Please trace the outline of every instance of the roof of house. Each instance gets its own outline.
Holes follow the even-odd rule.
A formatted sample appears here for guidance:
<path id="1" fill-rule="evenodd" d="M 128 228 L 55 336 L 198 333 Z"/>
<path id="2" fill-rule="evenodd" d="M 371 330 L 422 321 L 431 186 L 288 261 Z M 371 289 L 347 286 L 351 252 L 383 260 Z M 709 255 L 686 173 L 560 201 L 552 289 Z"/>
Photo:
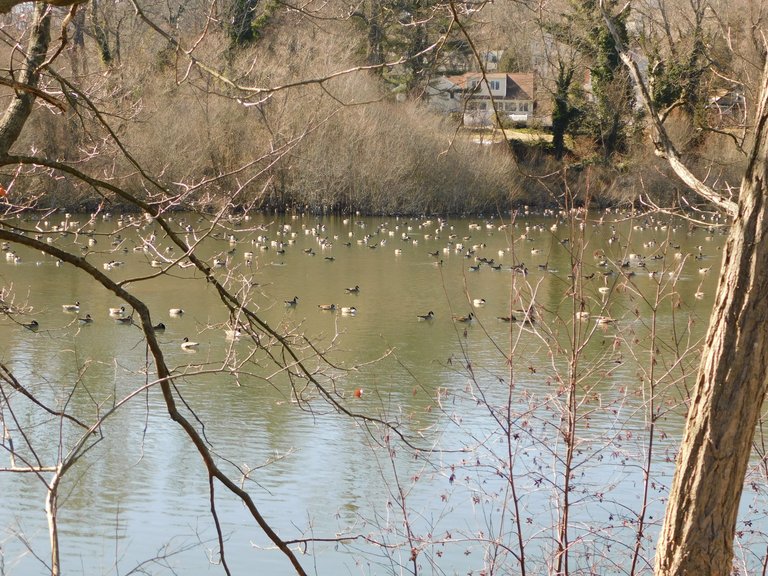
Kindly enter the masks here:
<path id="1" fill-rule="evenodd" d="M 533 100 L 534 90 L 534 73 L 487 73 L 485 76 L 488 81 L 507 78 L 505 98 L 520 100 Z M 481 76 L 480 72 L 472 72 L 457 76 L 452 76 L 447 79 L 452 82 L 458 87 L 462 89 L 466 89 L 470 80 L 478 80 Z"/>

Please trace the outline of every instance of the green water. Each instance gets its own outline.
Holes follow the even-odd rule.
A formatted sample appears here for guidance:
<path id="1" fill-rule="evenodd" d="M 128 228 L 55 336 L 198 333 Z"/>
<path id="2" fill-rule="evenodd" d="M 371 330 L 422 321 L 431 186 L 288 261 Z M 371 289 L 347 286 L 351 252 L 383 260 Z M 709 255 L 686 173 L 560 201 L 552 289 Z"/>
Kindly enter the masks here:
<path id="1" fill-rule="evenodd" d="M 411 550 L 416 545 L 422 572 L 464 574 L 490 566 L 488 538 L 517 548 L 511 529 L 515 510 L 502 471 L 514 469 L 529 562 L 540 570 L 551 551 L 564 446 L 559 432 L 572 349 L 583 345 L 576 366 L 579 411 L 572 534 L 575 554 L 607 559 L 615 541 L 634 542 L 633 521 L 641 506 L 642 469 L 648 444 L 651 398 L 657 419 L 652 472 L 651 515 L 643 556 L 650 559 L 682 420 L 680 403 L 696 367 L 696 346 L 705 329 L 717 281 L 722 231 L 682 223 L 609 216 L 578 222 L 520 214 L 514 219 L 426 221 L 389 219 L 262 216 L 226 222 L 205 239 L 206 223 L 191 215 L 174 217 L 174 225 L 206 261 L 224 260 L 212 273 L 273 328 L 289 336 L 305 366 L 342 409 L 374 420 L 353 419 L 325 401 L 314 386 L 285 372 L 248 338 L 226 339 L 233 320 L 210 283 L 194 268 L 154 268 L 150 261 L 184 259 L 153 223 L 71 217 L 94 235 L 52 233 L 54 223 L 20 222 L 56 246 L 75 251 L 149 304 L 153 323 L 165 323 L 160 340 L 179 393 L 225 469 L 246 487 L 267 519 L 285 539 L 367 536 L 343 543 L 316 542 L 299 557 L 307 571 L 324 574 L 409 572 Z M 67 574 L 125 573 L 150 558 L 150 573 L 218 574 L 215 537 L 207 479 L 200 459 L 177 425 L 168 419 L 158 387 L 152 385 L 121 407 L 101 428 L 103 436 L 66 477 L 60 515 L 63 565 Z M 141 330 L 118 322 L 107 311 L 126 304 L 72 266 L 14 244 L 19 261 L 0 260 L 0 279 L 8 297 L 23 313 L 0 322 L 0 361 L 42 399 L 88 422 L 154 378 Z M 33 474 L 1 473 L 4 571 L 10 574 L 46 573 L 18 535 L 44 560 L 48 555 L 42 483 Z M 291 574 L 290 564 L 270 544 L 242 507 L 218 485 L 216 493 L 229 564 L 235 573 Z M 18 426 L 22 424 L 41 461 L 50 462 L 73 445 L 78 430 L 34 408 L 16 393 L 2 404 L 4 420 L 19 446 Z M 499 320 L 531 305 L 537 310 L 534 324 Z M 396 425 L 421 452 L 416 456 L 382 422 Z M 516 574 L 515 558 L 507 552 L 496 560 Z M 180 349 L 184 337 L 200 343 L 196 353 Z M 403 497 L 413 535 L 409 542 L 403 524 Z M 35 333 L 19 325 L 33 318 L 41 325 Z M 64 312 L 62 304 L 80 301 L 78 313 Z M 647 372 L 653 350 L 658 348 L 654 374 Z M 475 318 L 466 324 L 453 319 L 471 312 Z M 628 559 L 629 547 L 622 547 L 617 565 Z M 661 339 L 651 346 L 651 325 Z M 591 318 L 574 319 L 574 308 Z M 277 345 L 269 350 L 286 361 Z M 141 249 L 150 240 L 156 252 Z M 106 271 L 104 263 L 123 262 Z M 88 313 L 94 322 L 78 323 Z"/>

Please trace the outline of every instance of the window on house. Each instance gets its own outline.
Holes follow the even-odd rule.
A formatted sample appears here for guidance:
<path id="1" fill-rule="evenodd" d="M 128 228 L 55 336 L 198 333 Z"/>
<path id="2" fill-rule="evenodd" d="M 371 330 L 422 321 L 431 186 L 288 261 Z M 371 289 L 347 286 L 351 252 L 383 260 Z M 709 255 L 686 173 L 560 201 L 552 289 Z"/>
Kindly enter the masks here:
<path id="1" fill-rule="evenodd" d="M 489 83 L 491 90 L 496 91 L 500 89 L 500 81 L 496 80 L 491 80 Z"/>
<path id="2" fill-rule="evenodd" d="M 509 102 L 507 106 L 507 111 L 511 112 L 515 112 L 517 109 L 517 103 L 515 102 Z"/>
<path id="3" fill-rule="evenodd" d="M 478 84 L 478 81 L 476 80 L 470 80 L 469 82 L 469 86 L 470 90 L 475 90 Z"/>
<path id="4" fill-rule="evenodd" d="M 519 110 L 522 112 L 528 112 L 529 108 L 529 106 L 527 102 L 523 102 L 525 103 L 520 103 Z"/>

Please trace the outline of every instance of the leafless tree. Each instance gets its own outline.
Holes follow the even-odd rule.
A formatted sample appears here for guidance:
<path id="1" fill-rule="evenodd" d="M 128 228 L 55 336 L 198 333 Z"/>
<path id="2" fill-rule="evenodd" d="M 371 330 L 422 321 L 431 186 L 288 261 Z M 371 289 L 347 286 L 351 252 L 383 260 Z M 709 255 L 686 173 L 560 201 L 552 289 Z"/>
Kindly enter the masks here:
<path id="1" fill-rule="evenodd" d="M 665 111 L 656 106 L 637 62 L 622 41 L 620 48 L 622 58 L 640 91 L 648 116 L 650 133 L 658 153 L 664 157 L 687 186 L 728 214 L 733 221 L 723 255 L 723 263 L 716 300 L 702 354 L 702 359 L 677 462 L 677 467 L 656 558 L 656 574 L 730 574 L 732 569 L 735 526 L 753 440 L 766 390 L 765 367 L 768 348 L 763 333 L 761 318 L 765 315 L 764 285 L 768 276 L 768 254 L 762 241 L 766 216 L 765 196 L 768 104 L 768 69 L 763 45 L 757 66 L 762 69 L 753 104 L 750 144 L 746 147 L 747 165 L 737 193 L 714 189 L 689 169 L 665 129 Z M 612 32 L 615 13 L 605 12 L 605 20 Z M 699 5 L 700 11 L 708 10 L 709 6 Z"/>

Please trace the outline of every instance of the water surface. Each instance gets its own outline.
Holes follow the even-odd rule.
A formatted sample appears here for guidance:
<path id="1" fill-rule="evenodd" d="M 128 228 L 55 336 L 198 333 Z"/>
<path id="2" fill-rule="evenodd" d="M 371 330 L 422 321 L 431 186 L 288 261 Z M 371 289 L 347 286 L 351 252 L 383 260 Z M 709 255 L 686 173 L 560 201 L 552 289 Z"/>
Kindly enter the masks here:
<path id="1" fill-rule="evenodd" d="M 244 299 L 271 328 L 290 334 L 306 367 L 347 411 L 377 419 L 367 423 L 340 413 L 302 380 L 289 378 L 247 338 L 232 341 L 224 337 L 233 320 L 200 270 L 175 266 L 162 274 L 150 263 L 159 256 L 141 249 L 147 239 L 167 259 L 182 258 L 152 223 L 97 219 L 91 236 L 50 232 L 51 223 L 23 222 L 60 248 L 88 251 L 86 259 L 100 269 L 113 260 L 124 264 L 104 271 L 150 305 L 152 321 L 166 324 L 160 339 L 177 388 L 223 466 L 242 481 L 269 522 L 287 539 L 318 538 L 299 558 L 310 574 L 407 573 L 414 548 L 423 572 L 467 574 L 492 565 L 490 538 L 519 551 L 512 518 L 521 517 L 529 562 L 539 571 L 552 553 L 565 450 L 562 433 L 571 365 L 577 378 L 577 447 L 573 470 L 571 540 L 579 561 L 610 574 L 610 562 L 625 566 L 632 546 L 611 551 L 616 542 L 634 543 L 652 415 L 656 416 L 651 475 L 653 479 L 642 558 L 650 559 L 682 422 L 680 405 L 696 367 L 696 347 L 705 330 L 717 278 L 722 230 L 683 223 L 598 215 L 582 222 L 520 214 L 514 218 L 430 220 L 261 216 L 224 222 L 213 237 L 202 238 L 206 226 L 193 215 L 178 215 L 174 224 L 207 262 L 224 261 L 212 274 Z M 220 574 L 207 479 L 201 461 L 180 428 L 168 419 L 158 387 L 152 385 L 121 407 L 103 426 L 103 436 L 66 477 L 60 512 L 64 568 L 67 574 L 126 573 L 146 561 L 148 573 Z M 0 361 L 41 398 L 90 422 L 123 397 L 155 378 L 140 329 L 117 323 L 107 310 L 126 304 L 73 267 L 22 246 L 13 246 L 20 261 L 0 261 L 2 284 L 26 313 L 14 318 L 20 323 L 35 318 L 42 327 L 35 333 L 6 318 L 0 326 Z M 31 474 L 2 473 L 3 569 L 10 574 L 46 573 L 40 559 L 48 558 L 42 482 Z M 291 574 L 290 564 L 273 549 L 240 503 L 216 486 L 217 510 L 226 539 L 227 561 L 235 573 Z M 15 395 L 2 414 L 13 436 L 22 425 L 45 463 L 71 448 L 77 432 Z M 378 421 L 393 424 L 421 451 L 415 453 Z M 517 572 L 513 553 L 497 551 L 496 561 Z M 520 309 L 535 305 L 536 323 L 524 323 Z M 194 354 L 180 349 L 184 336 L 201 344 Z M 518 507 L 510 497 L 509 469 L 517 479 Z M 78 313 L 63 312 L 62 304 L 80 301 Z M 325 541 L 340 536 L 356 537 L 341 544 Z M 574 319 L 574 311 L 589 313 L 590 319 Z M 356 314 L 341 314 L 340 307 L 355 307 Z M 170 308 L 183 308 L 183 316 L 170 316 Z M 405 531 L 403 501 L 412 533 Z M 90 313 L 92 325 L 76 321 Z M 454 320 L 472 313 L 471 323 Z M 577 359 L 569 351 L 584 345 Z M 653 326 L 660 340 L 649 340 Z"/>

